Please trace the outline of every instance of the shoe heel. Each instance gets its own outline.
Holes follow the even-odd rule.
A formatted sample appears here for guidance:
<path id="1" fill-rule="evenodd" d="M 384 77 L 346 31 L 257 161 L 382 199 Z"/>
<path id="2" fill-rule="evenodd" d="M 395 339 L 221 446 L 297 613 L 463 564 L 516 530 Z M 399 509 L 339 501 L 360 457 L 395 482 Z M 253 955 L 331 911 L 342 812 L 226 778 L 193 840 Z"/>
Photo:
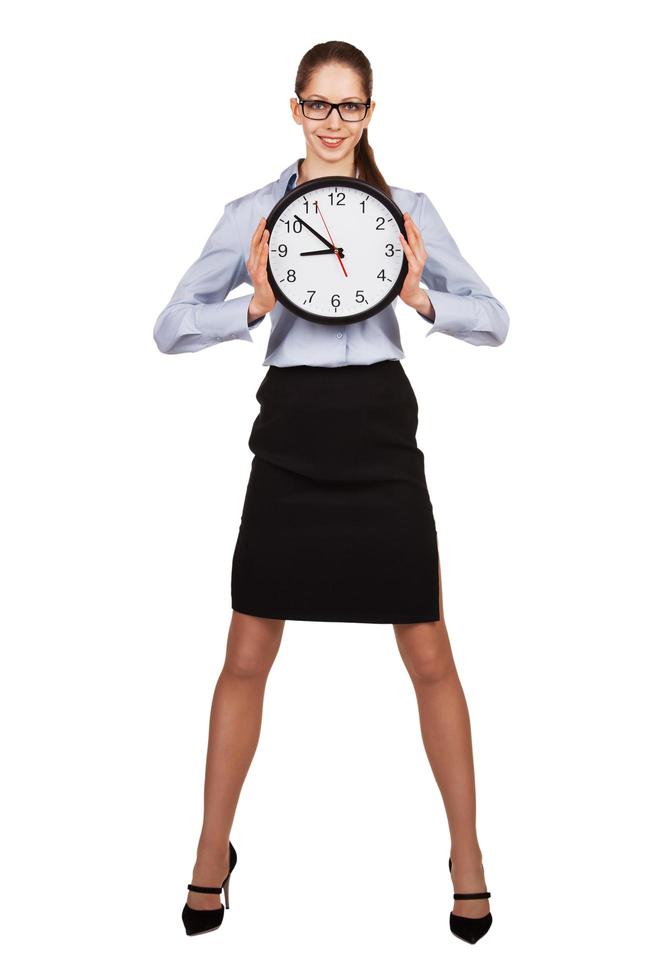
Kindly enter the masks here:
<path id="1" fill-rule="evenodd" d="M 229 904 L 229 881 L 231 876 L 231 872 L 230 872 L 224 882 L 223 887 L 224 896 L 225 904 L 226 909 L 229 909 L 230 905 Z"/>

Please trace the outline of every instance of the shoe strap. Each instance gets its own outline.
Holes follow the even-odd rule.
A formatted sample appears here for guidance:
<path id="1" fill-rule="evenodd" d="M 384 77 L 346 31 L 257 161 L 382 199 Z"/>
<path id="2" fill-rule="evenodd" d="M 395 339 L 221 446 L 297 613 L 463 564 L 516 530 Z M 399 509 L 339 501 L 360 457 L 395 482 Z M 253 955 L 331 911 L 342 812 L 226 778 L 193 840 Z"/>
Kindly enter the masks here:
<path id="1" fill-rule="evenodd" d="M 456 900 L 467 899 L 481 899 L 490 898 L 491 894 L 488 890 L 484 892 L 470 893 L 454 893 L 452 897 Z"/>
<path id="2" fill-rule="evenodd" d="M 218 894 L 222 892 L 222 887 L 217 887 L 201 886 L 190 884 L 188 884 L 187 887 L 189 891 L 205 893 L 211 893 Z"/>

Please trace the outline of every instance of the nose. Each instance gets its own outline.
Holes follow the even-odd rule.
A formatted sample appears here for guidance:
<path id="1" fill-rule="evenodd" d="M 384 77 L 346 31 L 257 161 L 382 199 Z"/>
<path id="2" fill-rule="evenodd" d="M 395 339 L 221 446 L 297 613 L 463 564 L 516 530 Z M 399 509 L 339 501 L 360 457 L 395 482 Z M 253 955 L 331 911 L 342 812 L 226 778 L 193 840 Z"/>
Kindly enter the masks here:
<path id="1" fill-rule="evenodd" d="M 332 106 L 329 113 L 327 118 L 325 120 L 328 124 L 327 128 L 331 129 L 340 130 L 342 121 L 340 115 L 337 110 L 336 106 Z"/>
<path id="2" fill-rule="evenodd" d="M 340 114 L 337 109 L 337 108 L 334 104 L 330 109 L 328 116 L 326 119 L 329 125 L 329 128 L 335 128 L 340 129 L 341 119 Z"/>

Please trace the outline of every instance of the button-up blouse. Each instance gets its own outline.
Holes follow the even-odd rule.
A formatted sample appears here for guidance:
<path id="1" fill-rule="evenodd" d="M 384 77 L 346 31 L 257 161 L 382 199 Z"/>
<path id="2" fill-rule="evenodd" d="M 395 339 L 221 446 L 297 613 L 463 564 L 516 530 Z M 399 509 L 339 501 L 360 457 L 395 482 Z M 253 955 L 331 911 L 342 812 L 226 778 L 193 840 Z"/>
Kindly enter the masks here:
<path id="1" fill-rule="evenodd" d="M 256 225 L 294 185 L 302 158 L 283 169 L 278 179 L 228 203 L 199 256 L 181 278 L 170 300 L 155 321 L 153 336 L 159 351 L 171 354 L 198 351 L 222 342 L 238 339 L 253 342 L 252 333 L 266 317 L 248 322 L 248 308 L 254 293 L 228 298 L 229 293 L 245 282 L 252 285 L 246 266 Z M 417 313 L 431 325 L 426 337 L 438 331 L 476 345 L 498 346 L 505 341 L 509 324 L 508 312 L 461 254 L 455 242 L 427 194 L 390 185 L 394 201 L 403 213 L 407 211 L 419 228 L 427 254 L 421 280 L 426 287 L 435 313 L 435 320 Z M 395 309 L 399 296 L 376 315 L 352 324 L 318 324 L 295 315 L 278 301 L 270 312 L 271 328 L 263 365 L 287 366 L 304 365 L 333 367 L 405 358 Z"/>

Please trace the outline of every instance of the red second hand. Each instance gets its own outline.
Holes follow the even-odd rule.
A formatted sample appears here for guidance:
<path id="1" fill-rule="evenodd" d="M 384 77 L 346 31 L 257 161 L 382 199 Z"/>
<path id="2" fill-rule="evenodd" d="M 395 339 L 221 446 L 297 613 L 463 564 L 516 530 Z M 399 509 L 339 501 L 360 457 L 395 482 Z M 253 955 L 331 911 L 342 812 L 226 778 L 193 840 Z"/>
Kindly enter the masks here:
<path id="1" fill-rule="evenodd" d="M 320 209 L 319 203 L 315 202 L 317 207 L 329 238 L 331 239 L 332 244 L 336 248 L 334 244 L 333 239 Z M 341 259 L 339 251 L 334 251 L 340 263 L 343 270 L 345 276 L 348 277 L 348 274 Z"/>

